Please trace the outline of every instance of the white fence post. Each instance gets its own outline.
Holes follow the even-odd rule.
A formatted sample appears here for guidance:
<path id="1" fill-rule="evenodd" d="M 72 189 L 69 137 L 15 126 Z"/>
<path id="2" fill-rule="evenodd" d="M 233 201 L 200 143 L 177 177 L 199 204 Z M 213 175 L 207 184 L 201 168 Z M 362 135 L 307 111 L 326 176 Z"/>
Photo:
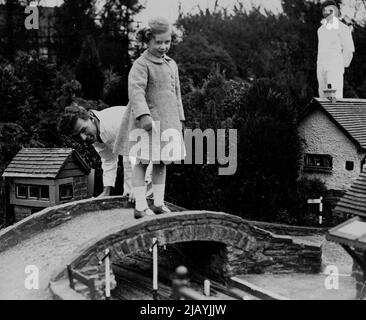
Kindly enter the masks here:
<path id="1" fill-rule="evenodd" d="M 322 225 L 323 223 L 323 214 L 322 216 L 323 209 L 323 205 L 322 200 L 323 202 L 323 198 L 322 196 L 318 199 L 308 199 L 307 203 L 310 204 L 319 204 L 319 224 Z"/>
<path id="2" fill-rule="evenodd" d="M 156 300 L 157 300 L 158 287 L 158 242 L 157 238 L 153 238 L 153 243 L 152 247 L 153 255 L 153 299 Z"/>

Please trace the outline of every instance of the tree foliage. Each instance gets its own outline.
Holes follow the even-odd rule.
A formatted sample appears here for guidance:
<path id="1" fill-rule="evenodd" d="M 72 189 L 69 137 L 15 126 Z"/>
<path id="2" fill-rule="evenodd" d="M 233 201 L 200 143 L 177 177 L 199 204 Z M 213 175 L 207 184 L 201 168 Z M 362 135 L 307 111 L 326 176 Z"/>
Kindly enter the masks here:
<path id="1" fill-rule="evenodd" d="M 274 82 L 266 79 L 259 79 L 252 84 L 242 101 L 238 116 L 235 120 L 236 126 L 239 130 L 238 157 L 239 166 L 236 180 L 237 204 L 232 210 L 238 210 L 254 218 L 266 218 L 273 221 L 280 211 L 290 211 L 292 204 L 289 196 L 296 187 L 296 181 L 298 177 L 301 142 L 298 135 L 296 121 L 297 113 L 293 103 Z"/>
<path id="2" fill-rule="evenodd" d="M 77 1 L 71 0 L 65 0 L 60 7 L 55 7 L 56 21 L 56 30 L 57 40 L 56 44 L 57 48 L 57 58 L 60 65 L 67 63 L 73 65 L 79 57 L 83 41 L 86 35 L 95 35 L 96 33 L 95 14 L 96 16 L 95 7 L 96 0 L 81 0 Z"/>
<path id="3" fill-rule="evenodd" d="M 104 76 L 101 66 L 101 64 L 95 42 L 92 36 L 88 35 L 84 39 L 81 53 L 76 65 L 75 72 L 75 78 L 80 82 L 82 89 L 84 99 L 96 100 L 101 99 L 103 94 Z"/>
<path id="4" fill-rule="evenodd" d="M 208 40 L 205 36 L 198 33 L 192 33 L 192 34 L 184 38 L 182 42 L 176 47 L 172 53 L 172 56 L 176 57 L 177 61 L 181 66 L 180 73 L 183 77 L 188 77 L 193 80 L 193 85 L 202 85 L 203 82 L 214 68 L 218 66 L 221 71 L 224 71 L 228 78 L 233 78 L 236 74 L 236 66 L 232 58 L 220 44 L 210 44 Z"/>
<path id="5" fill-rule="evenodd" d="M 282 0 L 283 13 L 275 13 L 254 7 L 250 10 L 238 1 L 233 13 L 229 13 L 224 9 L 216 8 L 214 12 L 201 10 L 198 14 L 181 14 L 177 23 L 184 31 L 184 41 L 188 42 L 190 38 L 195 39 L 197 33 L 209 43 L 207 44 L 222 47 L 234 62 L 236 68 L 237 76 L 245 80 L 264 78 L 270 78 L 282 86 L 300 110 L 307 104 L 312 97 L 317 95 L 316 61 L 317 53 L 317 31 L 322 17 L 321 12 L 320 1 L 294 0 Z M 354 27 L 353 36 L 356 48 L 355 56 L 350 68 L 346 70 L 345 79 L 345 96 L 352 97 L 364 97 L 364 62 L 366 58 L 364 42 L 364 37 L 366 30 L 362 21 L 353 21 Z M 201 46 L 191 46 L 191 55 L 197 57 L 192 61 L 198 61 L 206 55 L 206 50 L 201 50 Z M 186 68 L 185 59 L 182 59 L 183 69 Z M 190 68 L 190 61 L 186 66 Z"/>

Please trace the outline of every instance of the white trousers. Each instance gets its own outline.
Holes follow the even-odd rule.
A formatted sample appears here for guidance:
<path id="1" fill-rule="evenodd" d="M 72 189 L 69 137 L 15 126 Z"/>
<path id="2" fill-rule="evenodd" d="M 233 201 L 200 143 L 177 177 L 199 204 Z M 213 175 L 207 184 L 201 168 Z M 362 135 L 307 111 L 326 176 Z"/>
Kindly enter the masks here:
<path id="1" fill-rule="evenodd" d="M 328 84 L 331 84 L 331 88 L 336 90 L 335 95 L 337 99 L 343 99 L 343 92 L 344 78 L 343 80 L 344 72 L 344 67 L 335 65 L 335 66 L 329 66 L 317 65 L 317 74 L 319 89 L 319 97 L 324 99 L 324 90 L 328 89 Z"/>

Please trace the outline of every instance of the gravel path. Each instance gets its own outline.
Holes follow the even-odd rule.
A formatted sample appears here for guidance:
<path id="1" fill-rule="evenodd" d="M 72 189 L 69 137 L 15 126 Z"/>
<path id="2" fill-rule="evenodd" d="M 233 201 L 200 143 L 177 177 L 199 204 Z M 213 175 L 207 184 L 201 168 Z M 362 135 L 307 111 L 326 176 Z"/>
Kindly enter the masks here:
<path id="1" fill-rule="evenodd" d="M 16 246 L 0 253 L 0 300 L 15 299 L 29 300 L 38 299 L 52 299 L 47 288 L 52 272 L 61 265 L 65 256 L 66 256 L 88 240 L 97 236 L 109 229 L 118 225 L 123 225 L 134 221 L 132 209 L 115 209 L 99 212 L 92 212 L 78 216 L 64 224 L 39 234 L 27 240 L 22 242 Z M 28 274 L 24 273 L 27 265 L 36 265 L 39 271 L 39 289 L 29 290 L 25 288 L 24 282 Z"/>

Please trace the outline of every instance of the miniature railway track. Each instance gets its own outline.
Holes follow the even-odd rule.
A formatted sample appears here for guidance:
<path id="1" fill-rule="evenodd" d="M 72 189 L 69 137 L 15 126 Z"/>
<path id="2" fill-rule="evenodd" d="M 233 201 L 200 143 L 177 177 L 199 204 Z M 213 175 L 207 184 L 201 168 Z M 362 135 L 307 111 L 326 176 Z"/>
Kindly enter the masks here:
<path id="1" fill-rule="evenodd" d="M 143 255 L 135 255 L 132 257 L 125 257 L 121 263 L 114 263 L 112 267 L 118 285 L 113 294 L 119 300 L 153 300 L 151 259 Z M 226 300 L 243 299 L 244 296 L 249 300 L 258 300 L 255 296 L 242 290 L 232 288 L 228 288 L 223 284 L 210 280 L 211 287 L 210 294 L 211 298 Z M 172 295 L 171 278 L 173 271 L 166 267 L 159 265 L 158 300 L 170 300 Z M 194 271 L 191 276 L 190 288 L 203 294 L 203 281 L 208 278 Z"/>

